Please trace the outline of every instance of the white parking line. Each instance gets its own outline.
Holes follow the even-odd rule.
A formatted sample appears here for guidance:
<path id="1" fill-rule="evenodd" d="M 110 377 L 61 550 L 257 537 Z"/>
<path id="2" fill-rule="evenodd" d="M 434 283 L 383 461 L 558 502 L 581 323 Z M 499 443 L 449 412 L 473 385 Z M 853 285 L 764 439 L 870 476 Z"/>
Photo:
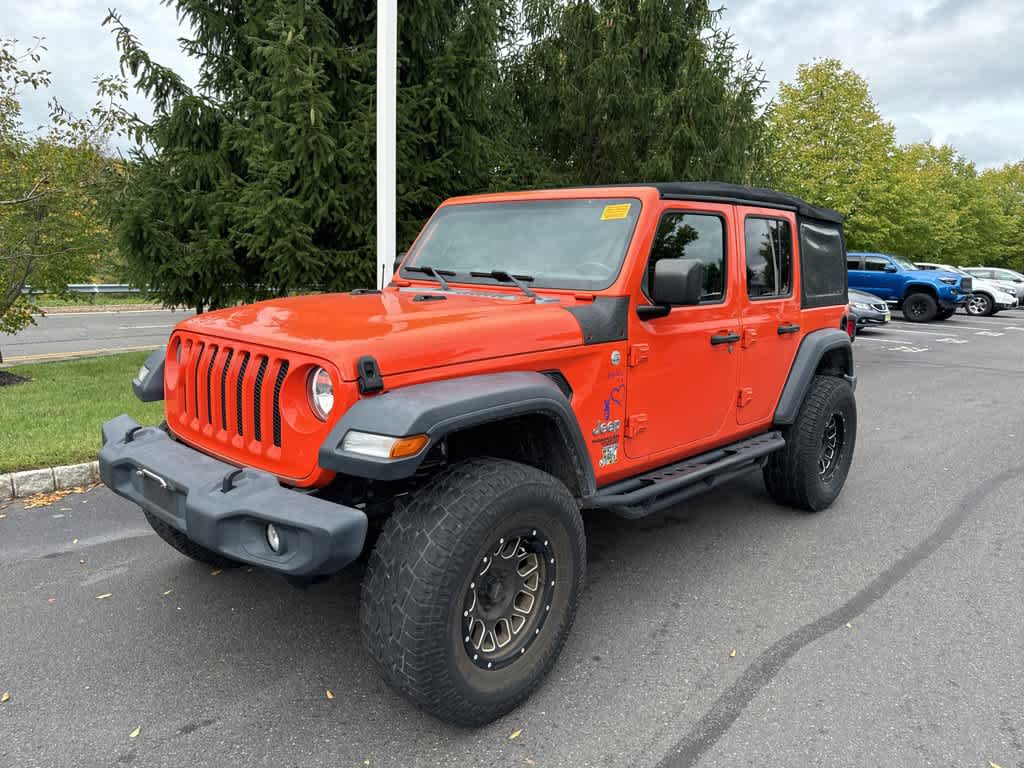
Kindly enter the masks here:
<path id="1" fill-rule="evenodd" d="M 158 329 L 171 328 L 175 327 L 175 324 L 153 324 L 151 325 L 136 325 L 118 326 L 119 330 L 151 329 Z"/>
<path id="2" fill-rule="evenodd" d="M 914 340 L 874 337 L 863 336 L 857 335 L 856 342 L 865 341 L 893 345 L 898 345 L 892 348 L 903 351 L 927 351 L 929 348 L 917 348 L 915 347 L 911 350 L 906 349 L 903 345 L 912 347 L 915 343 Z"/>
<path id="3" fill-rule="evenodd" d="M 1020 325 L 1007 325 L 1001 321 L 996 321 L 989 325 L 967 325 L 960 322 L 952 322 L 946 321 L 946 326 L 953 330 L 989 330 L 994 327 L 1009 329 L 1010 328 L 1024 330 L 1024 326 Z M 891 324 L 898 327 L 902 330 L 904 325 L 918 325 L 920 324 L 892 319 Z"/>
<path id="4" fill-rule="evenodd" d="M 948 336 L 949 332 L 924 331 L 920 330 L 913 330 L 901 327 L 895 332 L 904 333 L 940 336 Z M 882 326 L 873 326 L 872 330 L 884 331 L 886 327 Z"/>

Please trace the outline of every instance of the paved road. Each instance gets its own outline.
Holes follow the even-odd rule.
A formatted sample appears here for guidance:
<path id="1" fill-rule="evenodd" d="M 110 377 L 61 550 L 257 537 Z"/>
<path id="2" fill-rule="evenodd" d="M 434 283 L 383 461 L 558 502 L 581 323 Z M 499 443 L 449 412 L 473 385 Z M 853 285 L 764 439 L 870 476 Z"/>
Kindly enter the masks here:
<path id="1" fill-rule="evenodd" d="M 0 526 L 0 687 L 13 697 L 0 707 L 0 764 L 31 768 L 107 766 L 409 766 L 980 766 L 1024 766 L 1024 601 L 1024 466 L 1021 447 L 1024 436 L 1024 319 L 955 320 L 923 327 L 897 323 L 858 339 L 860 430 L 854 468 L 840 501 L 827 513 L 809 517 L 772 505 L 756 475 L 653 519 L 630 523 L 594 514 L 588 520 L 590 580 L 573 633 L 553 674 L 526 706 L 479 731 L 450 728 L 422 714 L 383 686 L 359 645 L 356 619 L 360 574 L 357 567 L 307 591 L 295 591 L 274 575 L 243 570 L 216 574 L 180 557 L 149 532 L 134 508 L 101 489 L 40 509 L 8 508 Z"/>
<path id="2" fill-rule="evenodd" d="M 193 312 L 164 310 L 144 311 L 57 313 L 37 318 L 37 325 L 12 336 L 0 335 L 0 348 L 3 352 L 5 364 L 26 363 L 102 354 L 110 352 L 149 349 L 165 344 L 174 325 Z"/>

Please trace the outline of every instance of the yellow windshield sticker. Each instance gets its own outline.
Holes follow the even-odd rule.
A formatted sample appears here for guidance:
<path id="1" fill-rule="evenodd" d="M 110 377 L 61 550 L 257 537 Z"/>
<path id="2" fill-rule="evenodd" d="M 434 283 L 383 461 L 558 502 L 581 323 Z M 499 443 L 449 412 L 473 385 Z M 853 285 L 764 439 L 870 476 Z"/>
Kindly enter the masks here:
<path id="1" fill-rule="evenodd" d="M 631 203 L 622 203 L 620 204 L 611 204 L 604 207 L 601 217 L 601 221 L 620 220 L 627 218 L 631 207 Z"/>

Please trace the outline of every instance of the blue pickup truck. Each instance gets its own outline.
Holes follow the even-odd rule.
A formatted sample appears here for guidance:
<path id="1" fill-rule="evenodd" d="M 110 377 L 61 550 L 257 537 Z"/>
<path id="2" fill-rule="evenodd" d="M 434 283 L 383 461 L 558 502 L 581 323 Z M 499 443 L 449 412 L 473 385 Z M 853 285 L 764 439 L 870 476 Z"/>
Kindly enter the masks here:
<path id="1" fill-rule="evenodd" d="M 972 286 L 971 278 L 957 273 L 938 270 L 921 270 L 907 260 L 889 254 L 862 252 L 849 252 L 848 257 L 848 282 L 850 288 L 865 291 L 885 299 L 889 304 L 901 309 L 906 320 L 914 322 L 925 322 L 948 319 L 970 298 Z"/>

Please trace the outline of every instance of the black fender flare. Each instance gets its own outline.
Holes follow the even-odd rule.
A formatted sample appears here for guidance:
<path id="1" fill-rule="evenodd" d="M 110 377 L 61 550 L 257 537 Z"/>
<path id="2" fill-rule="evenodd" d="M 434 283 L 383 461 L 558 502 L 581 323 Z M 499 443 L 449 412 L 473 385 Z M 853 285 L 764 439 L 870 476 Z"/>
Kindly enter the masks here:
<path id="1" fill-rule="evenodd" d="M 319 466 L 341 474 L 379 480 L 396 480 L 413 476 L 432 447 L 454 431 L 527 414 L 542 414 L 552 419 L 572 455 L 582 495 L 591 495 L 597 487 L 586 444 L 568 399 L 556 383 L 544 374 L 532 370 L 478 375 L 407 386 L 358 400 L 333 427 L 319 450 Z M 416 455 L 405 459 L 387 459 L 373 457 L 342 450 L 343 438 L 351 430 L 398 437 L 425 434 L 430 438 L 427 446 Z"/>
<path id="2" fill-rule="evenodd" d="M 820 364 L 823 358 L 835 350 L 839 350 L 840 372 L 851 384 L 855 389 L 856 383 L 852 345 L 848 335 L 844 330 L 829 328 L 810 332 L 803 339 L 797 353 L 775 410 L 774 425 L 787 426 L 793 424 Z"/>

